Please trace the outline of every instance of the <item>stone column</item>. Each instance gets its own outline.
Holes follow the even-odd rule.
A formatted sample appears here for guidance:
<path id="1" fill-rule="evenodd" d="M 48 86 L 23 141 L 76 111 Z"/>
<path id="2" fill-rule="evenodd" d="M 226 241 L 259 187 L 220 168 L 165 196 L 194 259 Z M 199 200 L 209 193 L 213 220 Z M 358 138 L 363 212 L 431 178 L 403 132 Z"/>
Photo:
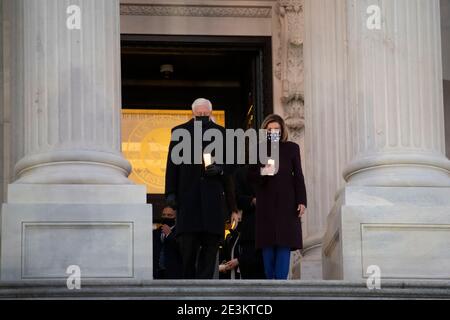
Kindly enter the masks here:
<path id="1" fill-rule="evenodd" d="M 444 90 L 444 104 L 445 126 L 446 154 L 449 159 L 450 157 L 450 43 L 448 40 L 450 37 L 450 0 L 440 0 L 441 14 L 441 28 L 442 50 L 443 68 Z"/>
<path id="2" fill-rule="evenodd" d="M 2 1 L 3 11 L 2 23 L 3 31 L 3 42 L 2 46 L 3 58 L 3 71 L 4 73 L 2 109 L 3 139 L 2 154 L 3 188 L 4 188 L 2 202 L 6 202 L 8 193 L 8 185 L 15 180 L 14 169 L 15 164 L 23 157 L 23 131 L 24 124 L 22 120 L 23 114 L 23 102 L 24 94 L 23 78 L 24 74 L 23 69 L 24 44 L 23 37 L 23 24 L 22 11 L 18 9 L 20 2 L 9 0 Z"/>
<path id="3" fill-rule="evenodd" d="M 349 148 L 346 142 L 348 135 L 346 113 L 341 111 L 346 102 L 345 88 L 346 65 L 347 67 L 345 39 L 346 30 L 345 23 L 345 0 L 306 0 L 304 5 L 305 29 L 304 58 L 305 78 L 305 175 L 308 194 L 308 210 L 303 219 L 304 247 L 302 265 L 302 279 L 322 279 L 322 239 L 326 229 L 326 219 L 334 204 L 337 191 L 343 187 L 345 181 L 342 177 L 342 172 L 349 156 Z"/>
<path id="4" fill-rule="evenodd" d="M 0 2 L 0 120 L 0 155 L 1 163 L 4 163 L 4 133 L 3 135 L 4 129 L 4 123 L 3 119 L 4 113 L 4 70 L 3 53 L 4 49 L 3 34 L 3 2 Z M 0 168 L 0 200 L 3 201 L 5 192 L 4 191 L 4 169 L 3 164 Z"/>
<path id="5" fill-rule="evenodd" d="M 22 158 L 15 164 L 16 181 L 8 186 L 8 199 L 2 208 L 1 257 L 0 279 L 4 280 L 65 279 L 67 268 L 71 265 L 79 266 L 83 278 L 117 280 L 122 279 L 139 280 L 152 278 L 151 255 L 151 231 L 152 220 L 151 205 L 146 205 L 146 190 L 144 185 L 134 185 L 127 177 L 131 170 L 130 164 L 121 155 L 120 119 L 121 101 L 119 0 L 78 0 L 72 1 L 50 0 L 8 0 L 10 22 L 14 23 L 12 41 L 14 41 L 13 52 L 19 62 L 10 67 L 16 75 L 13 93 L 19 97 L 11 107 L 18 134 L 10 139 L 18 146 Z"/>
<path id="6" fill-rule="evenodd" d="M 400 0 L 396 1 L 348 1 L 348 60 L 354 62 L 349 65 L 349 113 L 351 117 L 351 130 L 352 162 L 345 171 L 344 177 L 353 185 L 410 186 L 450 186 L 449 172 L 450 164 L 445 155 L 441 52 L 439 0 L 418 1 Z M 367 21 L 371 16 L 365 12 L 373 3 L 378 3 L 381 15 L 380 30 L 367 28 Z"/>
<path id="7" fill-rule="evenodd" d="M 365 277 L 369 266 L 374 265 L 380 268 L 382 277 L 423 279 L 449 277 L 450 272 L 442 266 L 450 264 L 450 255 L 447 248 L 450 243 L 450 162 L 445 158 L 439 0 L 416 0 L 376 1 L 346 0 L 345 5 L 347 58 L 346 83 L 347 99 L 341 110 L 345 113 L 349 132 L 347 143 L 350 148 L 351 161 L 343 171 L 347 183 L 329 217 L 323 248 L 324 266 L 324 278 L 329 279 L 360 279 Z"/>
<path id="8" fill-rule="evenodd" d="M 54 1 L 21 1 L 23 16 L 24 48 L 25 57 L 23 62 L 24 78 L 24 156 L 16 165 L 17 183 L 68 184 L 129 184 L 127 177 L 131 170 L 130 165 L 120 154 L 120 115 L 121 101 L 120 78 L 120 51 L 119 8 L 118 1 Z M 75 5 L 72 12 L 70 5 Z M 79 29 L 76 25 L 80 21 Z"/>

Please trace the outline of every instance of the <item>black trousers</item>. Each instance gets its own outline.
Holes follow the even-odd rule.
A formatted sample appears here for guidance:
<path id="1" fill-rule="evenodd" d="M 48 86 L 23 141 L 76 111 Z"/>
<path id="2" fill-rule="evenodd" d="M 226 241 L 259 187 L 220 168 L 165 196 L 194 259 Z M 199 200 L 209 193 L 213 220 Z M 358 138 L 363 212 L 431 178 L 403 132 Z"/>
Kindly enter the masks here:
<path id="1" fill-rule="evenodd" d="M 177 239 L 179 243 L 183 264 L 183 279 L 213 279 L 215 271 L 217 255 L 221 237 L 219 234 L 203 233 L 185 233 L 178 235 Z"/>
<path id="2" fill-rule="evenodd" d="M 241 253 L 239 259 L 239 265 L 242 279 L 266 279 L 262 254 L 260 250 L 256 250 L 254 241 L 250 242 L 241 244 Z"/>

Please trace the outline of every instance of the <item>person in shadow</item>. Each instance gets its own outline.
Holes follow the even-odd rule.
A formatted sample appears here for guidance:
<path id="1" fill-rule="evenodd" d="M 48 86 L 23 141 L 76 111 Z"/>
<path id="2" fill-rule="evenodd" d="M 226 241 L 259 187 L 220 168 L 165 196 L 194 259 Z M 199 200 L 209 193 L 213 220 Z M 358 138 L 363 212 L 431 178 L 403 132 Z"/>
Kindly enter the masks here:
<path id="1" fill-rule="evenodd" d="M 261 250 L 256 248 L 255 239 L 256 217 L 256 192 L 254 187 L 247 178 L 249 167 L 246 165 L 236 170 L 234 177 L 235 182 L 236 194 L 238 209 L 242 211 L 242 217 L 238 227 L 240 233 L 239 242 L 239 257 L 237 262 L 231 262 L 231 267 L 237 263 L 238 263 L 241 276 L 242 279 L 265 279 L 264 266 L 262 254 Z"/>
<path id="2" fill-rule="evenodd" d="M 154 279 L 182 279 L 182 259 L 177 241 L 175 236 L 176 232 L 176 212 L 171 206 L 167 206 L 162 210 L 161 221 L 161 226 L 157 229 L 153 231 L 153 275 Z"/>

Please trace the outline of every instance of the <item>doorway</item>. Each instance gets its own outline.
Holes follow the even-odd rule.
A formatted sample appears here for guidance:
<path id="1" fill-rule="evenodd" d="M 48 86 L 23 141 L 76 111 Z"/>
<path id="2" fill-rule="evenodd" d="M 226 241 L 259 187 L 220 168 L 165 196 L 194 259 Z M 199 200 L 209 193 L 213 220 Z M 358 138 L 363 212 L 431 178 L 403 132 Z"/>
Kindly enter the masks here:
<path id="1" fill-rule="evenodd" d="M 122 109 L 135 110 L 189 111 L 195 98 L 203 97 L 212 101 L 214 110 L 221 110 L 225 116 L 225 127 L 233 129 L 258 128 L 265 116 L 273 112 L 271 37 L 188 36 L 146 35 L 125 35 L 121 39 L 122 89 Z M 147 202 L 153 204 L 154 219 L 158 219 L 164 205 L 164 195 L 148 193 Z"/>

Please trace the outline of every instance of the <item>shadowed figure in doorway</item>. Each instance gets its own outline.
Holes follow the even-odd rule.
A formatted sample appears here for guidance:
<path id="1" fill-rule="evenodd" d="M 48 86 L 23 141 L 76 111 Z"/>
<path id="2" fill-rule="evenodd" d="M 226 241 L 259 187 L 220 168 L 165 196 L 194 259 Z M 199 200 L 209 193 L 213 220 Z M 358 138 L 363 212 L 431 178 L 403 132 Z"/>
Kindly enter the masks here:
<path id="1" fill-rule="evenodd" d="M 178 245 L 176 241 L 176 210 L 169 206 L 165 206 L 161 215 L 161 226 L 157 229 L 153 231 L 153 275 L 154 279 L 182 279 L 182 260 Z"/>

